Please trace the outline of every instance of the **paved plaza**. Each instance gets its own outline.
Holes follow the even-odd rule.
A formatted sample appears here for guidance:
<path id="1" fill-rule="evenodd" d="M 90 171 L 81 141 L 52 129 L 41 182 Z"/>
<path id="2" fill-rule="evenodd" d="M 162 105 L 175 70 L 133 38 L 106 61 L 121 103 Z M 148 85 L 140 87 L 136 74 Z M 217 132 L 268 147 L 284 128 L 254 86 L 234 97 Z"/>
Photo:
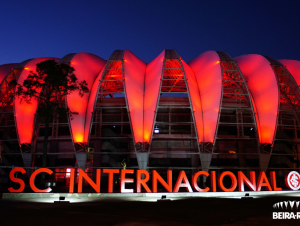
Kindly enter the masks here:
<path id="1" fill-rule="evenodd" d="M 238 225 L 299 225 L 299 220 L 272 220 L 272 211 L 279 211 L 272 208 L 275 203 L 291 200 L 300 201 L 299 191 L 286 194 L 276 194 L 265 196 L 258 196 L 251 199 L 242 199 L 238 196 L 232 197 L 171 197 L 169 194 L 170 201 L 157 202 L 155 197 L 149 198 L 141 196 L 118 196 L 91 198 L 81 196 L 73 199 L 66 197 L 72 203 L 53 203 L 54 198 L 44 198 L 10 199 L 4 198 L 0 199 L 0 212 L 1 226 L 21 225 L 24 226 L 40 225 L 47 226 L 70 225 L 74 226 L 111 225 L 119 226 L 124 225 L 130 225 L 134 226 L 141 225 L 147 226 L 154 225 Z"/>

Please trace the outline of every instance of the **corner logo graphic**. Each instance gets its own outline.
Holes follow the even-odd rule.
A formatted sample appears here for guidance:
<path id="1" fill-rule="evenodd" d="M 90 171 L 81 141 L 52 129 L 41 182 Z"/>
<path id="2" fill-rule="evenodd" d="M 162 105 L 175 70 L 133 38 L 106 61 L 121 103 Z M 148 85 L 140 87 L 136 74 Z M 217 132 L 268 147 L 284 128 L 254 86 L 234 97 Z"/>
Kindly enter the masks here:
<path id="1" fill-rule="evenodd" d="M 287 175 L 285 179 L 286 186 L 292 190 L 299 190 L 300 186 L 300 175 L 299 173 L 295 171 L 292 171 L 288 174 Z"/>
<path id="2" fill-rule="evenodd" d="M 274 204 L 273 207 L 275 209 L 288 209 L 289 206 L 292 210 L 294 207 L 298 209 L 300 201 L 282 201 L 284 202 L 279 202 Z"/>
<path id="3" fill-rule="evenodd" d="M 279 202 L 274 204 L 273 207 L 275 209 L 281 210 L 287 212 L 273 212 L 273 219 L 300 219 L 300 212 L 288 212 L 287 213 L 288 209 L 294 211 L 292 210 L 297 211 L 299 207 L 300 201 L 282 201 L 284 202 Z"/>

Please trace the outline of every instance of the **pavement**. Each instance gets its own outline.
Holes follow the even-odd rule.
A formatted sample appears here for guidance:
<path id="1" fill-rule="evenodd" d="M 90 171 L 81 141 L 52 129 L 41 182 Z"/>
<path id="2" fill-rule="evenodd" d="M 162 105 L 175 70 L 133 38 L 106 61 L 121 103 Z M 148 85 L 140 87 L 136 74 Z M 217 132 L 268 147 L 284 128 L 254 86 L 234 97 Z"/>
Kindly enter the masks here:
<path id="1" fill-rule="evenodd" d="M 127 225 L 131 226 L 170 225 L 246 225 L 252 226 L 259 225 L 299 225 L 300 221 L 292 219 L 286 220 L 272 219 L 272 215 L 273 211 L 280 211 L 273 209 L 273 205 L 278 202 L 289 201 L 300 201 L 300 197 L 297 192 L 288 194 L 275 194 L 267 196 L 262 196 L 251 199 L 242 199 L 238 197 L 180 197 L 176 199 L 171 197 L 171 201 L 158 202 L 155 200 L 146 200 L 140 197 L 132 197 L 132 198 L 121 196 L 84 199 L 78 202 L 62 203 L 44 202 L 43 200 L 29 199 L 4 199 L 0 199 L 0 226 L 10 226 L 15 225 L 22 226 L 37 225 L 48 226 L 70 225 L 75 226 L 98 225 L 96 226 L 109 225 L 120 226 Z M 293 210 L 279 210 L 282 211 L 296 211 L 295 206 Z M 300 213 L 300 205 L 298 210 Z"/>

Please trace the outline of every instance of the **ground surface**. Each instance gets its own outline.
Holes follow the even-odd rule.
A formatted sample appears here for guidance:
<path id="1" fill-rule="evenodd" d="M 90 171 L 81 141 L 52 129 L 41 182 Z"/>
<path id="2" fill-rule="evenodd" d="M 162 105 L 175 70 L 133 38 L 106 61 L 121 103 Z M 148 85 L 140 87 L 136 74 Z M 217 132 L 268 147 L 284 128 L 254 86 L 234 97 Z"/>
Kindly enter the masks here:
<path id="1" fill-rule="evenodd" d="M 115 199 L 105 200 L 99 200 L 92 202 L 87 202 L 64 204 L 23 202 L 0 199 L 0 226 L 9 226 L 13 225 L 24 226 L 30 225 L 31 226 L 56 226 L 63 225 L 67 226 L 112 225 L 119 226 L 128 225 L 130 226 L 171 225 L 249 225 L 253 226 L 260 225 L 300 225 L 300 220 L 272 220 L 273 204 L 281 201 L 294 200 L 299 201 L 300 197 L 286 197 L 274 196 L 274 197 L 250 199 L 209 198 L 195 198 L 175 200 L 168 202 L 155 202 L 127 201 Z M 300 213 L 300 206 L 298 210 Z"/>

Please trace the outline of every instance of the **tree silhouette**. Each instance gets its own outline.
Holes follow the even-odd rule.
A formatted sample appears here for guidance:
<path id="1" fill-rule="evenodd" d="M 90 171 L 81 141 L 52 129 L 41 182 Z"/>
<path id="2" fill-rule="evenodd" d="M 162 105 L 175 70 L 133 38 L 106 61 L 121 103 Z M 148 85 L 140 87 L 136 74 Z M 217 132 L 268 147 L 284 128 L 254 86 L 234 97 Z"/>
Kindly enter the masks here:
<path id="1" fill-rule="evenodd" d="M 49 133 L 49 125 L 55 115 L 63 115 L 68 114 L 71 116 L 79 113 L 73 112 L 64 104 L 64 98 L 73 92 L 78 92 L 81 97 L 89 91 L 86 80 L 79 82 L 74 72 L 76 70 L 68 64 L 58 64 L 53 60 L 49 60 L 38 63 L 36 66 L 36 72 L 29 71 L 30 73 L 26 80 L 24 80 L 23 84 L 18 84 L 15 80 L 12 85 L 16 85 L 16 95 L 20 97 L 20 104 L 24 101 L 29 104 L 33 98 L 37 99 L 39 103 L 37 111 L 37 117 L 45 122 L 45 129 L 43 149 L 43 156 L 42 167 L 46 167 L 47 163 L 47 149 Z M 43 183 L 44 178 L 43 176 L 42 183 Z"/>

